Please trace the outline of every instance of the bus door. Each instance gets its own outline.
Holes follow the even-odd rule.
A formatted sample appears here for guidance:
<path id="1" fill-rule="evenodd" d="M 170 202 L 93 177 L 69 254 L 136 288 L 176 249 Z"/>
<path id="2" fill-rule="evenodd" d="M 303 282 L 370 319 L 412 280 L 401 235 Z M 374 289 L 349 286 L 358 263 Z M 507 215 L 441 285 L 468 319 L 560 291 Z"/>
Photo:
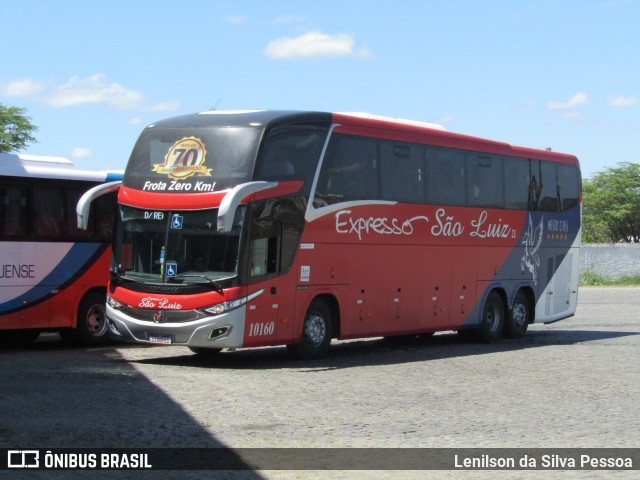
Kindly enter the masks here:
<path id="1" fill-rule="evenodd" d="M 293 336 L 293 327 L 294 321 L 293 314 L 295 306 L 293 295 L 286 295 L 286 291 L 293 291 L 293 288 L 283 287 L 283 277 L 274 277 L 262 282 L 248 286 L 248 295 L 259 294 L 248 303 L 245 324 L 245 347 L 272 344 L 276 342 L 289 341 Z"/>
<path id="2" fill-rule="evenodd" d="M 249 284 L 248 296 L 260 292 L 248 305 L 245 326 L 245 346 L 252 346 L 273 343 L 280 341 L 287 341 L 293 337 L 295 301 L 292 294 L 295 290 L 295 281 L 292 275 L 282 275 L 283 265 L 283 250 L 290 248 L 283 240 L 281 222 L 277 220 L 261 220 L 258 229 L 254 226 L 249 246 L 248 269 Z"/>
<path id="3" fill-rule="evenodd" d="M 549 254 L 546 260 L 546 280 L 546 288 L 542 293 L 545 300 L 544 305 L 544 318 L 552 320 L 558 317 L 566 317 L 565 312 L 576 306 L 577 296 L 579 249 L 571 247 L 565 255 L 561 249 L 550 248 L 546 250 Z"/>

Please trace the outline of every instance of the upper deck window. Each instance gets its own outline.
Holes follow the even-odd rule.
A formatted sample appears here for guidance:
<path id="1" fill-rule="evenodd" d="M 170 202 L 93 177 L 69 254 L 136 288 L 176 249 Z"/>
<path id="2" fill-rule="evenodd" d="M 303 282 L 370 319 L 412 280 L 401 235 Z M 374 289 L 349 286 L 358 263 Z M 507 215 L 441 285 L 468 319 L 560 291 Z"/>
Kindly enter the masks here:
<path id="1" fill-rule="evenodd" d="M 315 173 L 326 138 L 328 132 L 328 128 L 320 128 L 307 125 L 288 125 L 275 128 L 268 133 L 260 154 L 260 158 L 255 177 L 256 180 L 274 180 L 278 181 L 301 180 L 305 183 L 301 193 L 308 195 L 312 185 Z"/>
<path id="2" fill-rule="evenodd" d="M 140 190 L 173 193 L 192 193 L 226 189 L 250 180 L 253 170 L 259 141 L 262 130 L 256 127 L 172 128 L 159 128 L 149 127 L 143 131 L 132 152 L 125 174 L 123 185 Z"/>
<path id="3" fill-rule="evenodd" d="M 326 153 L 316 189 L 314 203 L 316 207 L 344 201 L 375 199 L 379 197 L 378 176 L 378 162 L 377 139 L 336 134 L 331 139 Z"/>

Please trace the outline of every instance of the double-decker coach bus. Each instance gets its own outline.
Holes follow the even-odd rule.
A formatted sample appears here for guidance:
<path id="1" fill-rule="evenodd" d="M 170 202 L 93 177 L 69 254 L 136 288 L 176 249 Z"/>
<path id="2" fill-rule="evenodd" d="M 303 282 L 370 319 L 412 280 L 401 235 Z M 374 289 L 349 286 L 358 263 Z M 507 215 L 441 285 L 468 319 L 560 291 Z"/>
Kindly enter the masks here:
<path id="1" fill-rule="evenodd" d="M 525 148 L 448 132 L 431 125 L 359 114 L 276 111 L 209 112 L 166 119 L 144 129 L 134 147 L 118 195 L 118 211 L 107 310 L 111 335 L 121 340 L 190 347 L 195 353 L 212 353 L 224 348 L 285 345 L 300 358 L 325 355 L 332 338 L 415 335 L 444 330 L 467 332 L 485 341 L 524 335 L 530 322 L 553 322 L 573 315 L 576 309 L 581 218 L 581 179 L 578 160 L 570 155 Z"/>
<path id="2" fill-rule="evenodd" d="M 106 289 L 109 274 L 110 246 L 116 207 L 116 191 L 97 200 L 88 213 L 87 230 L 77 228 L 76 204 L 83 193 L 98 185 L 109 185 L 122 179 L 123 171 L 90 171 L 78 169 L 66 158 L 13 154 L 0 154 L 0 344 L 25 345 L 36 339 L 41 331 L 59 331 L 62 337 L 69 342 L 84 344 L 100 343 L 108 339 L 105 313 Z"/>

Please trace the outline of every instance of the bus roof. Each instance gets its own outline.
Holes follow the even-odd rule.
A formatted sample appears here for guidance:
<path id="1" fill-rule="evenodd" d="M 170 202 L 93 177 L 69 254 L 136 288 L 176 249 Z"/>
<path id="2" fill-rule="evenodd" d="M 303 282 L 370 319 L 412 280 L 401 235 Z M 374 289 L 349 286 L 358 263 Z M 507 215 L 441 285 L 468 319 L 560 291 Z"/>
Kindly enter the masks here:
<path id="1" fill-rule="evenodd" d="M 445 127 L 441 125 L 433 123 L 411 120 L 407 119 L 383 116 L 368 113 L 364 112 L 340 112 L 341 115 L 349 116 L 359 118 L 363 118 L 382 121 L 401 124 L 406 125 L 410 125 L 439 130 L 446 131 Z"/>
<path id="2" fill-rule="evenodd" d="M 155 122 L 146 128 L 184 128 L 242 126 L 262 128 L 282 123 L 303 123 L 307 122 L 322 123 L 330 125 L 332 121 L 332 114 L 323 112 L 284 110 L 237 110 L 233 111 L 209 111 L 172 117 Z"/>
<path id="3" fill-rule="evenodd" d="M 313 111 L 279 110 L 214 110 L 168 118 L 151 124 L 146 128 L 198 128 L 232 126 L 244 126 L 260 128 L 272 127 L 279 124 L 312 122 L 318 124 L 348 124 L 353 127 L 377 128 L 383 138 L 388 134 L 390 138 L 446 147 L 483 151 L 489 153 L 531 158 L 544 159 L 566 163 L 578 164 L 577 158 L 572 155 L 555 152 L 550 150 L 516 146 L 503 142 L 447 131 L 443 126 L 431 123 L 357 112 L 334 113 Z"/>
<path id="4" fill-rule="evenodd" d="M 43 156 L 23 154 L 0 154 L 0 176 L 27 177 L 93 181 L 101 182 L 121 180 L 123 175 L 123 170 L 85 170 L 76 168 L 72 161 L 64 157 L 50 156 Z"/>

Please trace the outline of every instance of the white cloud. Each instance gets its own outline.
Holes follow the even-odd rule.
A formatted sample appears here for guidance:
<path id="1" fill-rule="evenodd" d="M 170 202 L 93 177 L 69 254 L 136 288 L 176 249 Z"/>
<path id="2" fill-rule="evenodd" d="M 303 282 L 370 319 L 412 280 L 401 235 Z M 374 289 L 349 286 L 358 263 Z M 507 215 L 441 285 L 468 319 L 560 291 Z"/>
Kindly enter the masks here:
<path id="1" fill-rule="evenodd" d="M 325 34 L 320 31 L 312 31 L 296 37 L 285 37 L 269 42 L 263 52 L 267 57 L 278 59 L 286 59 L 320 57 L 357 56 L 363 58 L 368 58 L 372 56 L 372 53 L 366 46 L 356 50 L 353 36 L 349 34 L 339 34 L 329 35 Z"/>
<path id="2" fill-rule="evenodd" d="M 93 156 L 93 152 L 92 152 L 88 149 L 79 147 L 74 149 L 71 153 L 72 158 L 83 159 L 89 158 Z"/>
<path id="3" fill-rule="evenodd" d="M 0 93 L 6 96 L 17 96 L 29 98 L 43 102 L 50 106 L 58 108 L 91 104 L 101 104 L 121 110 L 131 110 L 135 109 L 144 111 L 163 112 L 176 110 L 179 106 L 179 102 L 165 102 L 151 103 L 140 92 L 126 88 L 117 83 L 108 81 L 104 75 L 97 74 L 90 77 L 72 77 L 67 82 L 57 85 L 51 81 L 47 83 L 31 79 L 19 79 L 0 86 Z"/>
<path id="4" fill-rule="evenodd" d="M 4 96 L 11 97 L 28 97 L 36 95 L 43 89 L 43 83 L 32 79 L 19 79 L 2 86 L 1 92 Z"/>
<path id="5" fill-rule="evenodd" d="M 143 96 L 138 92 L 133 90 L 129 90 L 116 83 L 108 83 L 104 75 L 98 74 L 87 78 L 73 77 L 64 84 L 56 87 L 54 91 L 47 99 L 48 104 L 55 107 L 63 107 L 87 104 L 91 104 L 102 103 L 118 109 L 132 109 L 140 106 L 143 100 Z"/>
<path id="6" fill-rule="evenodd" d="M 547 104 L 547 108 L 551 110 L 566 109 L 570 109 L 582 105 L 589 103 L 589 100 L 587 94 L 583 92 L 579 92 L 567 101 L 563 102 L 549 101 Z"/>
<path id="7" fill-rule="evenodd" d="M 640 104 L 640 98 L 638 97 L 611 96 L 607 99 L 607 103 L 611 106 L 617 107 L 621 107 L 634 106 Z"/>

